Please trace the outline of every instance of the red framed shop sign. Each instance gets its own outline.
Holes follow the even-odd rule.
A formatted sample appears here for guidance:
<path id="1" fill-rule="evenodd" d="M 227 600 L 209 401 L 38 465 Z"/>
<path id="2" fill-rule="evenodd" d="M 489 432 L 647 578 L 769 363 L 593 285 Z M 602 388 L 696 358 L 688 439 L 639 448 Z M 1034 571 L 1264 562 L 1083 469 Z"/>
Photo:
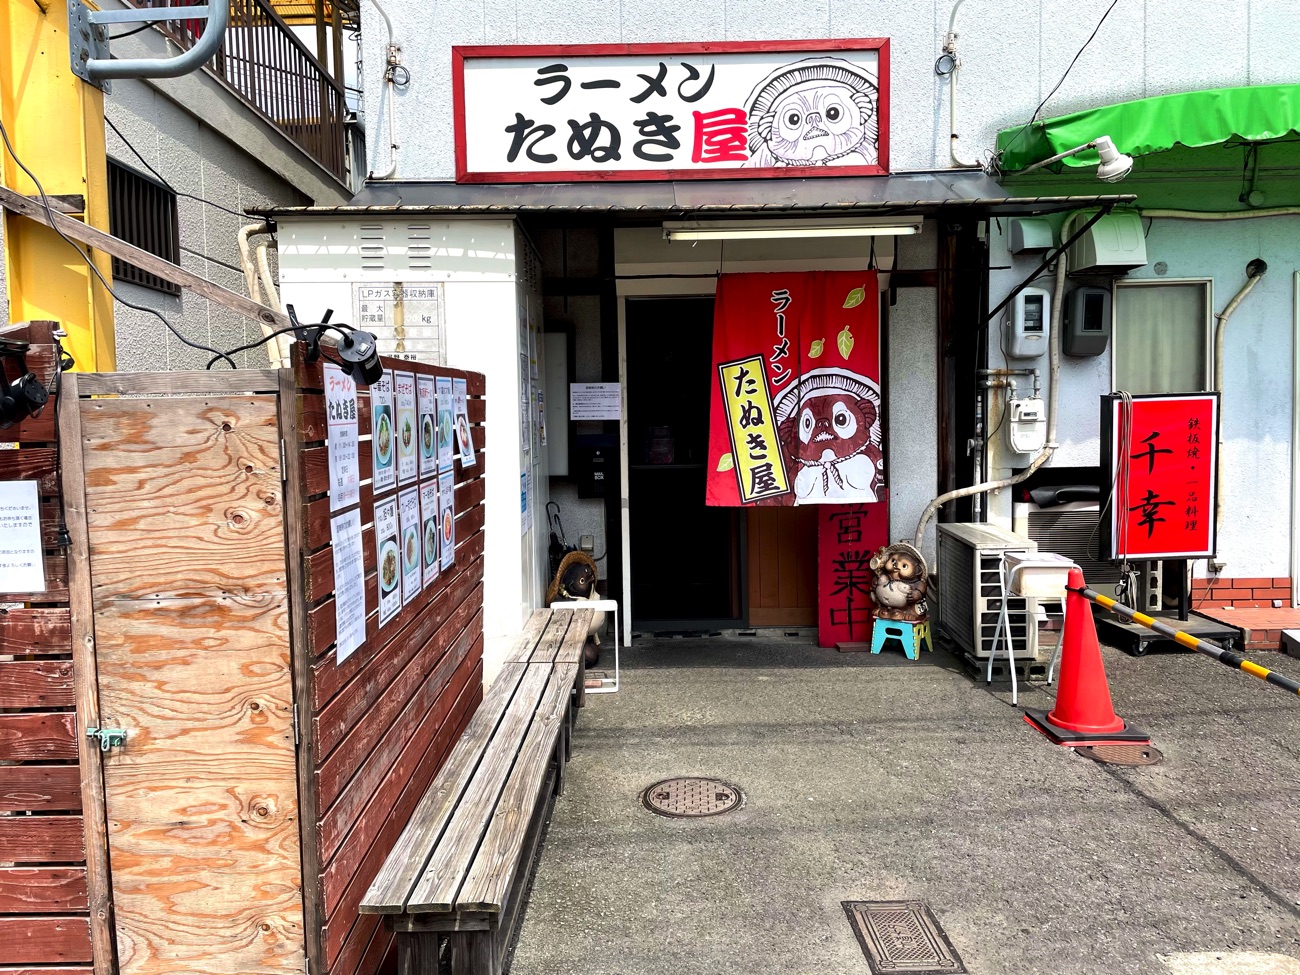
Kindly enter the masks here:
<path id="1" fill-rule="evenodd" d="M 452 47 L 457 181 L 471 183 L 882 175 L 888 172 L 889 40 L 865 39 L 664 44 Z"/>
<path id="2" fill-rule="evenodd" d="M 1113 394 L 1102 397 L 1103 494 L 1110 493 L 1110 508 L 1103 520 L 1104 550 L 1111 559 L 1145 560 L 1211 557 L 1216 554 L 1217 453 L 1221 398 L 1215 393 L 1132 396 L 1130 403 Z"/>

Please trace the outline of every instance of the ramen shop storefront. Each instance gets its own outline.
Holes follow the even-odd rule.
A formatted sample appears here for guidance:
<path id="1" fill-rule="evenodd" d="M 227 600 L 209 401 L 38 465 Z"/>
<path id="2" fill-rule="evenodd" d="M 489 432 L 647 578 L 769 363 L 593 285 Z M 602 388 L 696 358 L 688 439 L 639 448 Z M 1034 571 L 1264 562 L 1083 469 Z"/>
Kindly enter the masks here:
<path id="1" fill-rule="evenodd" d="M 558 505 L 568 541 L 592 551 L 606 593 L 621 601 L 626 632 L 774 629 L 815 633 L 823 645 L 867 639 L 871 616 L 868 561 L 881 545 L 911 539 L 921 512 L 936 494 L 975 482 L 976 371 L 985 364 L 989 219 L 1083 207 L 1099 198 L 1011 199 L 980 170 L 890 173 L 889 42 L 880 39 L 691 45 L 453 48 L 456 182 L 370 183 L 350 208 L 279 215 L 281 224 L 331 215 L 356 242 L 355 269 L 322 266 L 332 242 L 313 236 L 303 258 L 319 288 L 345 279 L 447 281 L 446 350 L 451 364 L 484 371 L 493 390 L 517 389 L 517 406 L 501 396 L 490 409 L 489 488 L 519 503 L 489 505 L 488 600 L 508 589 L 496 618 L 509 633 L 546 590 L 551 501 Z M 486 297 L 504 275 L 514 285 L 513 302 Z M 387 265 L 360 253 L 382 233 Z M 294 247 L 282 245 L 282 265 L 294 276 Z M 970 521 L 969 503 L 950 513 Z"/>

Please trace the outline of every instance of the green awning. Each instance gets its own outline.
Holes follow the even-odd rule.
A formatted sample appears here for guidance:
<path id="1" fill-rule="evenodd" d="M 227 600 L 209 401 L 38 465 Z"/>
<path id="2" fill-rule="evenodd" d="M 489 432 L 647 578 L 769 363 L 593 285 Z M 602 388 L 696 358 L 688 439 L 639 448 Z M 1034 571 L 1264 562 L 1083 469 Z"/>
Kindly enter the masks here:
<path id="1" fill-rule="evenodd" d="M 998 135 L 999 166 L 1004 173 L 1012 173 L 1054 155 L 1088 143 L 1103 135 L 1110 136 L 1120 152 L 1135 156 L 1161 152 L 1179 145 L 1193 148 L 1220 144 L 1234 140 L 1249 142 L 1268 141 L 1300 132 L 1300 84 L 1215 89 L 1147 98 L 1091 109 L 1002 130 Z M 1061 161 L 1060 165 L 1071 167 L 1097 166 L 1097 151 L 1089 150 Z"/>

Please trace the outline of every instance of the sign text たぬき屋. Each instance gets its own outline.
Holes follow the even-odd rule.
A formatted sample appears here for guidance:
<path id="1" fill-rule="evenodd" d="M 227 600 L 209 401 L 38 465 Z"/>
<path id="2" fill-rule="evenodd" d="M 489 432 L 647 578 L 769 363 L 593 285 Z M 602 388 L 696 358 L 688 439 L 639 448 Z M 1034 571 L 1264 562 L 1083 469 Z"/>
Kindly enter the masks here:
<path id="1" fill-rule="evenodd" d="M 878 175 L 888 172 L 889 71 L 887 39 L 532 47 L 453 47 L 457 180 L 467 182 L 840 175 Z"/>

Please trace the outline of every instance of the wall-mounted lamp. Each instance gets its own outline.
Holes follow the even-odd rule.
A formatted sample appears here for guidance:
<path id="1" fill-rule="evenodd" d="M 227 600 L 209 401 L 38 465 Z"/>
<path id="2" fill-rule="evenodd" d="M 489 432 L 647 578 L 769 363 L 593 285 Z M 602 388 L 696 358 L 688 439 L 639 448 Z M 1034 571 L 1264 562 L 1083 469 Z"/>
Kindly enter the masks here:
<path id="1" fill-rule="evenodd" d="M 336 348 L 342 369 L 361 385 L 369 386 L 382 377 L 383 370 L 375 336 L 371 333 L 341 324 L 331 324 L 332 309 L 327 309 L 320 323 L 312 326 L 304 326 L 298 320 L 294 306 L 287 303 L 286 312 L 292 324 L 296 339 L 307 347 L 305 361 L 309 363 L 316 361 L 320 354 L 320 339 L 326 330 L 333 331 L 340 337 Z"/>
<path id="2" fill-rule="evenodd" d="M 671 221 L 662 224 L 664 239 L 683 241 L 746 239 L 861 237 L 915 235 L 922 231 L 922 217 L 873 220 L 868 218 L 755 220 Z"/>
<path id="3" fill-rule="evenodd" d="M 4 367 L 0 364 L 0 429 L 8 428 L 30 416 L 34 416 L 42 410 L 48 400 L 49 392 L 26 366 L 25 356 L 30 344 L 24 340 L 0 339 L 0 356 L 13 359 L 16 363 L 18 377 L 11 381 L 6 377 Z"/>
<path id="4" fill-rule="evenodd" d="M 1089 149 L 1096 149 L 1101 159 L 1097 171 L 1097 178 L 1107 182 L 1117 182 L 1125 178 L 1132 170 L 1134 163 L 1132 156 L 1119 152 L 1110 136 L 1101 136 L 1093 141 L 1058 154 L 1022 169 L 1016 175 L 1027 173 L 1050 165 Z"/>

